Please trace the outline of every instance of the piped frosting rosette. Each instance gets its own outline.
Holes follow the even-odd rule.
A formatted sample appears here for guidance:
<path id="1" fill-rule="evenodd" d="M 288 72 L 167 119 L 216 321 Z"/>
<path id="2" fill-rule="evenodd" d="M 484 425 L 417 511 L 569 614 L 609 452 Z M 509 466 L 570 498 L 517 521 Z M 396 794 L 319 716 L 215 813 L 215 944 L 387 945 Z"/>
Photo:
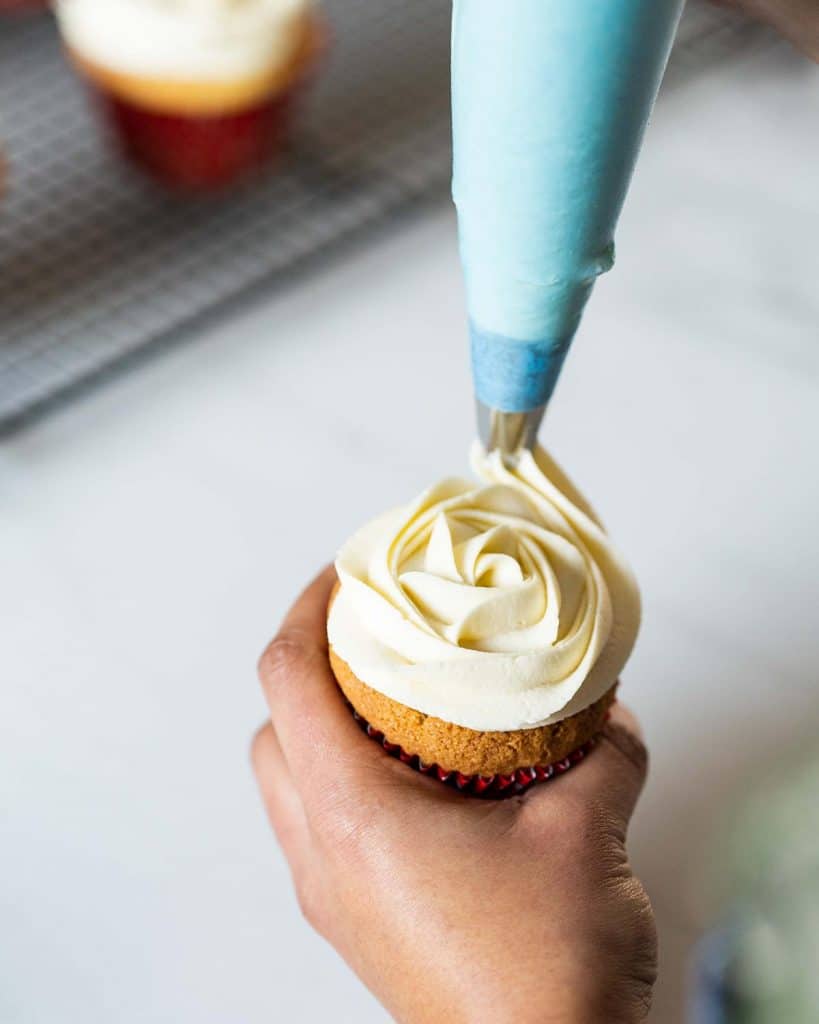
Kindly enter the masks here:
<path id="1" fill-rule="evenodd" d="M 588 707 L 613 686 L 634 645 L 640 618 L 639 594 L 632 574 L 614 550 L 590 507 L 544 450 L 522 454 L 513 469 L 506 466 L 497 452 L 488 456 L 478 444 L 472 451 L 472 465 L 482 485 L 451 478 L 433 486 L 408 506 L 379 517 L 355 534 L 340 551 L 336 564 L 341 586 L 328 619 L 328 636 L 335 652 L 368 686 L 413 709 L 474 730 L 509 731 L 555 723 Z"/>

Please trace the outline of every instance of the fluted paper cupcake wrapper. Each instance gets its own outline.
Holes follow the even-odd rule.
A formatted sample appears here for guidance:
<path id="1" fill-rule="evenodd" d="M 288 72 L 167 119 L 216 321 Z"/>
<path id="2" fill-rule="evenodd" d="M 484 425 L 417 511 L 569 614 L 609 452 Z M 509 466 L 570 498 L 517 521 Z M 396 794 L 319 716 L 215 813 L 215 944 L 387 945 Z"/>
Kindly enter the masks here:
<path id="1" fill-rule="evenodd" d="M 133 162 L 157 181 L 176 190 L 201 192 L 226 188 L 274 159 L 283 148 L 290 128 L 294 106 L 303 88 L 300 82 L 281 93 L 265 99 L 246 109 L 222 115 L 179 115 L 146 109 L 99 87 L 93 88 L 99 107 L 120 150 Z"/>
<path id="2" fill-rule="evenodd" d="M 510 774 L 478 775 L 465 775 L 456 771 L 448 771 L 435 764 L 426 764 L 419 756 L 407 752 L 399 745 L 389 742 L 383 734 L 368 723 L 355 709 L 351 708 L 354 717 L 360 728 L 372 739 L 380 744 L 386 753 L 419 772 L 464 793 L 485 798 L 501 798 L 521 793 L 533 785 L 544 782 L 563 774 L 586 757 L 596 744 L 597 736 L 591 739 L 562 759 L 552 764 L 521 768 Z"/>
<path id="3" fill-rule="evenodd" d="M 313 51 L 302 59 L 302 63 L 285 87 L 243 108 L 223 113 L 191 113 L 156 110 L 121 96 L 91 79 L 88 84 L 112 136 L 125 156 L 157 181 L 180 192 L 205 192 L 225 189 L 274 160 L 285 149 L 297 104 L 314 80 L 329 44 L 327 26 L 317 21 L 314 27 Z"/>

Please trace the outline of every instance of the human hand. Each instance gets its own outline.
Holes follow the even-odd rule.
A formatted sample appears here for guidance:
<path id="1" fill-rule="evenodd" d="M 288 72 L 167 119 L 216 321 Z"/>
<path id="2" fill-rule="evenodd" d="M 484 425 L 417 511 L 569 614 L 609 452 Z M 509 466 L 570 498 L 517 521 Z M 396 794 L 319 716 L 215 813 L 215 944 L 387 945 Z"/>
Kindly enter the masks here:
<path id="1" fill-rule="evenodd" d="M 304 916 L 332 944 L 396 1020 L 409 1024 L 476 1022 L 530 1024 L 615 1024 L 646 1019 L 656 970 L 656 939 L 652 911 L 642 886 L 632 873 L 625 848 L 626 829 L 646 774 L 646 755 L 632 716 L 617 704 L 600 742 L 589 757 L 566 774 L 505 801 L 486 801 L 464 796 L 390 758 L 357 728 L 327 663 L 326 609 L 335 574 L 329 568 L 301 595 L 260 662 L 259 674 L 272 717 L 253 740 L 253 762 L 268 814 L 289 863 Z"/>
<path id="2" fill-rule="evenodd" d="M 713 0 L 718 4 L 739 9 L 753 17 L 768 23 L 794 45 L 815 61 L 819 62 L 819 2 L 815 0 Z"/>

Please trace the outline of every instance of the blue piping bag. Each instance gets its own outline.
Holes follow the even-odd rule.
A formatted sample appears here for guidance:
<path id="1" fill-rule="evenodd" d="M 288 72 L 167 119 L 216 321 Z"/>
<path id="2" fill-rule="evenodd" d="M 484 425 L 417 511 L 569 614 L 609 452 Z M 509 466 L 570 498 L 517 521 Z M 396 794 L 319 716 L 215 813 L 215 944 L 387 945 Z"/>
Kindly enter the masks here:
<path id="1" fill-rule="evenodd" d="M 453 186 L 469 315 L 473 373 L 481 436 L 487 447 L 515 448 L 532 443 L 597 276 L 613 266 L 615 229 L 672 43 L 684 0 L 454 0 L 452 39 L 452 86 L 454 161 Z"/>

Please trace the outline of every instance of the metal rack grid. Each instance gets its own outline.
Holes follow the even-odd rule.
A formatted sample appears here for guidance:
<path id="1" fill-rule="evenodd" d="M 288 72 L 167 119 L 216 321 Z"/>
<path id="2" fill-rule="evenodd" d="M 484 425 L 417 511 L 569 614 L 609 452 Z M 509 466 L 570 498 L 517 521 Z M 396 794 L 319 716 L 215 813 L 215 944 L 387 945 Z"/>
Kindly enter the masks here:
<path id="1" fill-rule="evenodd" d="M 0 23 L 1 130 L 8 171 L 7 192 L 0 207 L 0 430 L 16 426 L 25 415 L 247 289 L 301 264 L 332 244 L 382 220 L 418 198 L 442 193 L 450 174 L 448 51 L 450 6 L 441 0 L 324 0 L 333 35 L 332 53 L 306 106 L 290 150 L 274 169 L 227 196 L 183 200 L 167 195 L 120 162 L 102 141 L 81 88 L 62 56 L 50 16 L 11 19 Z M 695 4 L 686 12 L 667 81 L 673 85 L 703 66 L 739 51 L 759 36 L 756 28 L 734 15 Z"/>

